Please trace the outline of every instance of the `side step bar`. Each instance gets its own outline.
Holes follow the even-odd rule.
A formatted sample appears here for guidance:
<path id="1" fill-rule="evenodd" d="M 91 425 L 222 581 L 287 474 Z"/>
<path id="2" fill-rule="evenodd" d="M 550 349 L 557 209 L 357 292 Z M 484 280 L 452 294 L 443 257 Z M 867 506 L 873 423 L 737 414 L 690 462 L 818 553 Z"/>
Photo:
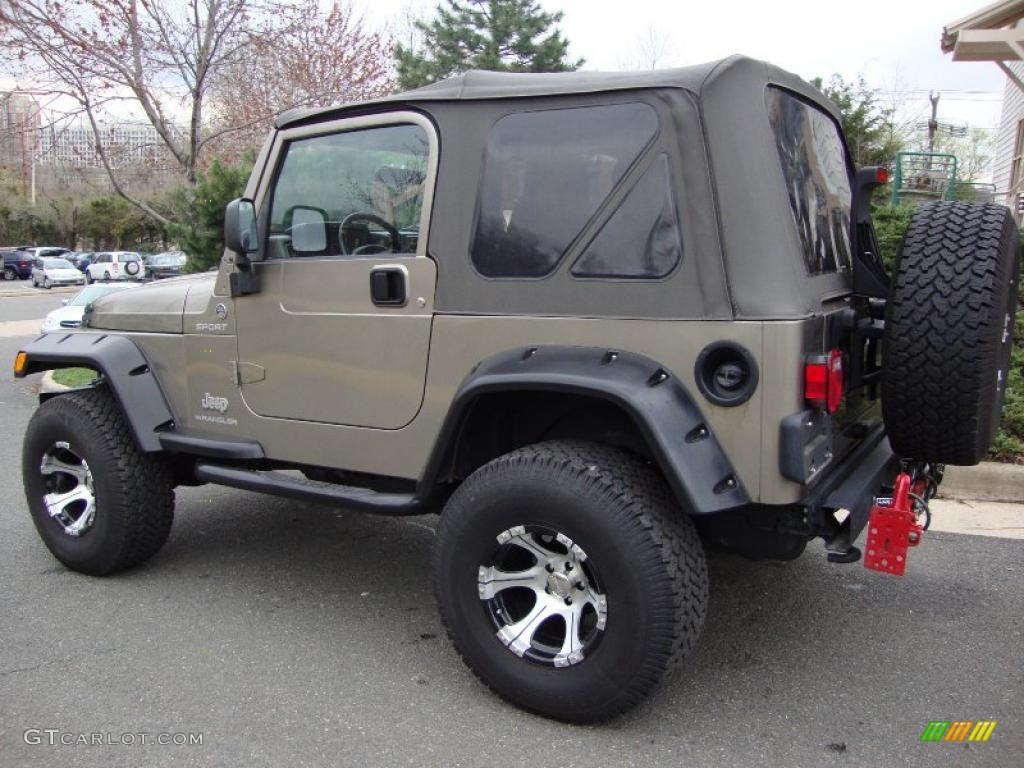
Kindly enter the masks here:
<path id="1" fill-rule="evenodd" d="M 195 475 L 201 481 L 305 501 L 332 505 L 387 515 L 411 515 L 424 514 L 436 508 L 431 498 L 424 499 L 413 493 L 381 493 L 369 489 L 335 484 L 289 475 L 282 472 L 254 470 L 201 462 L 195 466 Z"/>

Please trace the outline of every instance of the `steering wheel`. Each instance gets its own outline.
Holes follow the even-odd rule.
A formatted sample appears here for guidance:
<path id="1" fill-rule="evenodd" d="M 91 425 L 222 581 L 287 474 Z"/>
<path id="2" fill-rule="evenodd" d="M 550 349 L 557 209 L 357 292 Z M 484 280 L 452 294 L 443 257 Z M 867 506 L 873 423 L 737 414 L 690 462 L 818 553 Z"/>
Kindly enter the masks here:
<path id="1" fill-rule="evenodd" d="M 391 241 L 391 252 L 396 253 L 401 253 L 401 245 L 400 236 L 396 227 L 376 214 L 364 212 L 353 212 L 345 217 L 340 224 L 338 234 L 339 245 L 341 253 L 345 255 L 357 255 L 365 248 L 371 245 L 378 245 L 368 243 L 358 247 L 350 254 L 345 243 L 345 230 L 355 221 L 367 221 L 378 225 L 386 231 Z M 380 246 L 383 252 L 387 247 Z"/>

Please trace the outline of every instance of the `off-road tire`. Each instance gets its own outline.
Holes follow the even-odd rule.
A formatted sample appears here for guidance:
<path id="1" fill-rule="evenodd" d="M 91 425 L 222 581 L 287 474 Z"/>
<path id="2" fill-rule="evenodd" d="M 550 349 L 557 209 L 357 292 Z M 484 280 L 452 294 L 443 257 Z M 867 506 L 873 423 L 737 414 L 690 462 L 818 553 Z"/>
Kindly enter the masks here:
<path id="1" fill-rule="evenodd" d="M 43 403 L 31 418 L 25 434 L 23 454 L 23 483 L 32 519 L 43 541 L 56 558 L 71 569 L 92 575 L 106 575 L 140 564 L 156 553 L 168 538 L 173 518 L 174 497 L 171 468 L 165 460 L 144 454 L 138 450 L 119 405 L 106 387 L 101 386 L 55 397 Z M 59 441 L 65 441 L 86 460 L 93 476 L 96 511 L 93 526 L 78 537 L 69 536 L 58 522 L 49 515 L 43 500 L 47 490 L 40 466 L 44 452 Z"/>
<path id="2" fill-rule="evenodd" d="M 606 720 L 632 708 L 652 692 L 694 647 L 703 625 L 708 597 L 708 576 L 702 544 L 690 519 L 680 510 L 661 476 L 634 456 L 604 445 L 579 441 L 553 441 L 525 447 L 491 461 L 464 480 L 443 510 L 433 557 L 433 582 L 441 616 L 450 638 L 471 670 L 500 696 L 528 710 L 564 721 L 587 722 Z M 544 526 L 564 533 L 587 553 L 589 561 L 602 575 L 607 601 L 607 624 L 599 643 L 580 662 L 564 667 L 544 666 L 516 655 L 500 642 L 478 594 L 478 568 L 486 550 L 495 548 L 497 535 L 515 525 Z"/>
<path id="3" fill-rule="evenodd" d="M 887 307 L 881 384 L 883 416 L 894 450 L 903 457 L 957 465 L 976 465 L 989 450 L 999 425 L 1000 413 L 1005 399 L 1019 276 L 1019 235 L 1009 209 L 999 204 L 934 203 L 918 210 L 903 240 Z"/>

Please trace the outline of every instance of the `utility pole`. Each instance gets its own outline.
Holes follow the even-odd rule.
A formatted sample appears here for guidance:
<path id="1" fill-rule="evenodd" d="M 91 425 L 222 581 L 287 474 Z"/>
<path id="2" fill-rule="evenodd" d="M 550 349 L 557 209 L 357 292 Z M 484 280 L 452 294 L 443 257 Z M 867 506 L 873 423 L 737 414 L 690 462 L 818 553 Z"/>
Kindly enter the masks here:
<path id="1" fill-rule="evenodd" d="M 927 124 L 928 132 L 928 149 L 929 153 L 934 152 L 935 138 L 938 128 L 937 113 L 938 105 L 941 94 L 939 93 L 929 92 L 929 100 L 931 104 L 931 116 Z"/>

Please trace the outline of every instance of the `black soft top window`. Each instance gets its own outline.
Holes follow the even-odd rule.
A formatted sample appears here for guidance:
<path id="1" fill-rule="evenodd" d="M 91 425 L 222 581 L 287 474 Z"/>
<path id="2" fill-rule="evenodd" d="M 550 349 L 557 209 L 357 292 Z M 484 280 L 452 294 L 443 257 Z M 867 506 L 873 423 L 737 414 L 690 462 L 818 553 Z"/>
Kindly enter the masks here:
<path id="1" fill-rule="evenodd" d="M 653 108 L 643 102 L 515 113 L 502 118 L 493 126 L 486 144 L 471 254 L 476 269 L 486 277 L 542 277 L 553 271 L 571 245 L 630 166 L 657 135 L 659 118 Z"/>
<path id="2" fill-rule="evenodd" d="M 767 104 L 794 218 L 800 237 L 805 264 L 811 275 L 849 270 L 851 265 L 850 229 L 852 197 L 849 169 L 839 128 L 828 114 L 780 88 L 770 87 L 767 94 Z"/>

